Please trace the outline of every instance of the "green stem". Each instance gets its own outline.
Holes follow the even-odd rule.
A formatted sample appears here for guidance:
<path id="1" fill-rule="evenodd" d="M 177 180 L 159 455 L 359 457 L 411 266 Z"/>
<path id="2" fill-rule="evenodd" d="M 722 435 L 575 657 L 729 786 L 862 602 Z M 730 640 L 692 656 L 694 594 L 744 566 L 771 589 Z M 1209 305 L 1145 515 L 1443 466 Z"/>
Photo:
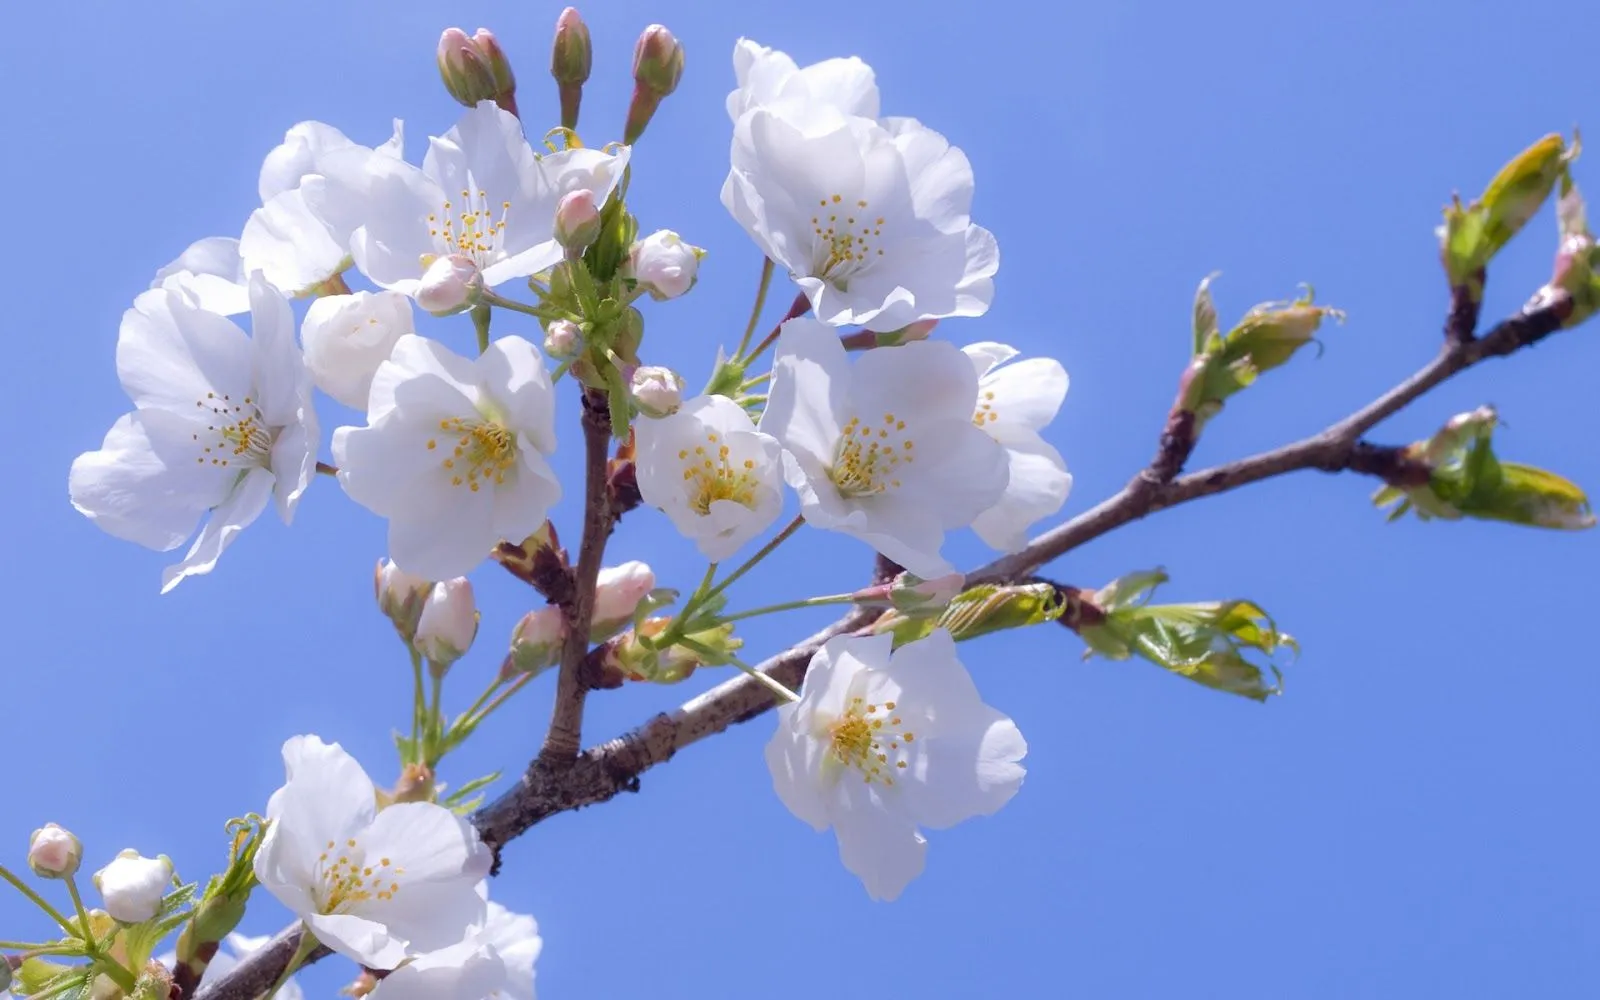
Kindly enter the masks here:
<path id="1" fill-rule="evenodd" d="M 773 677 L 734 657 L 727 657 L 728 662 L 751 677 L 778 697 L 782 702 L 794 702 L 799 700 L 799 696 Z M 696 641 L 684 639 L 679 644 L 713 661 L 723 658 L 723 655 Z"/>
<path id="2" fill-rule="evenodd" d="M 666 630 L 653 639 L 645 639 L 647 648 L 658 649 L 670 648 L 683 633 L 682 628 L 684 622 L 691 618 L 705 600 L 719 564 L 714 562 L 709 564 L 699 584 L 670 623 Z"/>
<path id="3" fill-rule="evenodd" d="M 262 1000 L 272 1000 L 293 975 L 317 947 L 319 943 L 309 926 L 302 923 L 300 938 L 296 949 L 278 979 L 269 991 L 263 996 Z"/>
<path id="4" fill-rule="evenodd" d="M 536 307 L 505 298 L 489 290 L 484 290 L 480 297 L 480 306 L 473 308 L 475 316 L 478 309 L 493 306 L 532 316 L 539 317 L 540 313 Z"/>
<path id="5" fill-rule="evenodd" d="M 441 711 L 443 671 L 437 670 L 430 670 L 431 678 L 431 716 L 435 724 L 442 723 L 442 715 Z"/>
<path id="6" fill-rule="evenodd" d="M 74 876 L 68 875 L 65 879 L 69 894 L 74 905 L 77 917 L 80 922 L 85 940 L 92 939 L 92 933 L 90 921 L 87 910 L 82 901 L 81 895 Z"/>
<path id="7" fill-rule="evenodd" d="M 414 753 L 420 753 L 420 740 L 422 728 L 422 721 L 425 711 L 422 657 L 413 646 L 409 650 L 413 670 L 414 682 L 413 724 L 411 742 Z"/>
<path id="8" fill-rule="evenodd" d="M 479 724 L 486 719 L 497 709 L 513 696 L 537 675 L 532 673 L 526 673 L 504 690 L 491 702 L 484 708 L 474 721 L 474 725 Z"/>
<path id="9" fill-rule="evenodd" d="M 761 276 L 755 300 L 747 326 L 735 355 L 736 358 L 743 355 L 752 338 L 765 303 L 774 270 L 774 261 L 769 257 L 764 259 Z"/>
<path id="10" fill-rule="evenodd" d="M 796 532 L 805 522 L 803 517 L 799 515 L 748 559 L 702 597 L 701 603 L 714 598 L 752 569 Z"/>
<path id="11" fill-rule="evenodd" d="M 80 933 L 63 914 L 4 866 L 0 864 L 0 877 L 7 881 L 60 925 L 71 936 L 80 938 Z"/>
<path id="12" fill-rule="evenodd" d="M 489 335 L 492 316 L 492 310 L 488 304 L 478 304 L 471 309 L 471 316 L 476 333 L 478 348 L 481 355 L 487 351 L 489 344 Z"/>
<path id="13" fill-rule="evenodd" d="M 40 943 L 0 940 L 0 950 L 24 952 L 32 952 L 41 953 L 46 950 L 60 947 L 59 942 Z M 71 950 L 75 952 L 80 950 L 74 945 Z"/>
<path id="14" fill-rule="evenodd" d="M 96 971 L 106 976 L 115 982 L 125 995 L 130 995 L 136 990 L 136 979 L 132 972 L 119 963 L 104 955 L 96 954 L 94 964 Z"/>
<path id="15" fill-rule="evenodd" d="M 810 607 L 854 603 L 855 594 L 839 594 L 811 598 L 765 606 L 728 615 L 718 615 L 719 622 L 727 623 L 769 614 Z"/>
<path id="16" fill-rule="evenodd" d="M 498 672 L 491 683 L 478 697 L 474 702 L 459 718 L 463 721 L 471 721 L 474 715 L 500 688 L 503 682 Z"/>

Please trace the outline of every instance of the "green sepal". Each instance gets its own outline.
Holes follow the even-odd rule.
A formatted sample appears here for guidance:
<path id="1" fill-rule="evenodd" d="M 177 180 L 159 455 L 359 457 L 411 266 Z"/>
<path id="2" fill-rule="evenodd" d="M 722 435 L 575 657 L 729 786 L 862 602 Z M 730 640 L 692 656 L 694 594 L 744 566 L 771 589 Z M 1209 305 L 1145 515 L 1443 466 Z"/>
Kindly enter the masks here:
<path id="1" fill-rule="evenodd" d="M 1480 197 L 1464 208 L 1457 197 L 1444 211 L 1444 224 L 1438 229 L 1443 263 L 1452 286 L 1470 289 L 1473 301 L 1482 299 L 1481 270 L 1539 210 L 1571 162 L 1578 157 L 1581 147 L 1577 134 L 1569 146 L 1559 134 L 1551 133 L 1524 150 L 1498 172 Z"/>

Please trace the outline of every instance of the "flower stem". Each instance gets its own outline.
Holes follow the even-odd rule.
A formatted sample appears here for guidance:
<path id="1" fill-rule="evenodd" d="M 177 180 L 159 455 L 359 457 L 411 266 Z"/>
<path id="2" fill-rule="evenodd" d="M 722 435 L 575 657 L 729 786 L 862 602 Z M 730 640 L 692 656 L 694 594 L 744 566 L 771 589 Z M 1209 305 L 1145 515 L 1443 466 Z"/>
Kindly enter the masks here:
<path id="1" fill-rule="evenodd" d="M 65 880 L 70 896 L 74 905 L 77 917 L 81 925 L 84 939 L 92 940 L 92 933 L 90 919 L 82 900 L 80 892 L 74 875 L 67 875 Z"/>
<path id="2" fill-rule="evenodd" d="M 794 702 L 799 700 L 798 695 L 773 677 L 734 657 L 727 657 L 727 662 L 744 672 L 785 702 Z M 694 640 L 682 639 L 679 644 L 713 661 L 723 658 L 723 655 Z"/>
<path id="3" fill-rule="evenodd" d="M 478 347 L 480 355 L 486 352 L 489 345 L 489 335 L 492 318 L 492 308 L 487 304 L 478 304 L 471 309 L 471 316 L 476 333 Z"/>
<path id="4" fill-rule="evenodd" d="M 316 473 L 328 476 L 337 476 L 340 471 L 337 466 L 319 461 L 317 461 L 315 467 Z"/>
<path id="5" fill-rule="evenodd" d="M 726 623 L 751 618 L 763 615 L 810 607 L 853 603 L 856 599 L 854 594 L 839 594 L 810 598 L 765 606 L 728 615 L 718 616 L 718 621 Z"/>
<path id="6" fill-rule="evenodd" d="M 70 935 L 74 937 L 83 936 L 63 914 L 4 866 L 0 864 L 0 877 L 8 882 L 54 920 Z"/>
<path id="7" fill-rule="evenodd" d="M 0 940 L 0 950 L 41 953 L 59 947 L 59 942 L 39 943 Z M 73 945 L 70 949 L 75 952 L 79 950 Z"/>
<path id="8" fill-rule="evenodd" d="M 422 657 L 415 648 L 409 648 L 414 678 L 414 690 L 413 723 L 411 743 L 414 754 L 419 754 L 422 722 L 425 710 Z M 415 760 L 402 762 L 411 764 Z"/>
<path id="9" fill-rule="evenodd" d="M 759 356 L 776 341 L 781 333 L 783 323 L 803 315 L 810 310 L 810 303 L 803 291 L 797 295 L 784 319 L 780 321 L 766 337 L 747 355 L 742 360 L 747 363 Z"/>
<path id="10" fill-rule="evenodd" d="M 714 598 L 752 569 L 796 532 L 805 522 L 803 516 L 798 516 L 748 559 L 702 597 L 701 603 Z"/>
<path id="11" fill-rule="evenodd" d="M 748 323 L 734 357 L 742 356 L 752 339 L 765 303 L 774 270 L 774 261 L 768 257 L 763 260 L 761 276 L 757 292 Z"/>
<path id="12" fill-rule="evenodd" d="M 479 724 L 486 719 L 498 708 L 513 696 L 537 675 L 527 672 L 520 677 L 485 706 L 474 721 L 474 725 Z"/>
<path id="13" fill-rule="evenodd" d="M 480 299 L 480 306 L 473 309 L 475 315 L 478 308 L 486 308 L 490 305 L 537 317 L 540 315 L 539 311 L 533 306 L 507 299 L 487 289 L 482 292 Z"/>

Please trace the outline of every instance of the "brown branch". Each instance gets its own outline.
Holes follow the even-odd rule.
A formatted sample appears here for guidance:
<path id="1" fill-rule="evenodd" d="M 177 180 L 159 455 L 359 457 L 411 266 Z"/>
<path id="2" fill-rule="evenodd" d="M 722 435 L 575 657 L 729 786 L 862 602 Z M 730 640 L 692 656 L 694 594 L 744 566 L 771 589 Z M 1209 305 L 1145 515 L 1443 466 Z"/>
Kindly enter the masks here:
<path id="1" fill-rule="evenodd" d="M 1435 360 L 1369 405 L 1318 434 L 1274 450 L 1156 484 L 1144 471 L 1119 493 L 1036 539 L 1021 551 L 991 562 L 968 576 L 969 583 L 1018 580 L 1032 577 L 1037 567 L 1125 524 L 1166 508 L 1290 472 L 1309 469 L 1403 476 L 1412 474 L 1401 451 L 1362 443 L 1363 434 L 1453 375 L 1488 358 L 1506 356 L 1555 332 L 1571 311 L 1571 299 L 1557 293 L 1533 301 L 1477 340 L 1448 344 Z M 548 817 L 638 790 L 640 775 L 685 747 L 773 708 L 772 694 L 743 675 L 694 698 L 670 714 L 658 715 L 633 731 L 554 765 L 542 753 L 516 785 L 473 816 L 484 841 L 496 850 Z M 293 952 L 292 929 L 241 962 L 236 969 L 200 991 L 195 1000 L 253 1000 L 274 981 Z M 829 638 L 861 629 L 873 621 L 874 612 L 857 611 L 760 665 L 760 669 L 792 688 L 799 685 L 812 654 Z M 583 649 L 569 672 L 563 664 L 563 678 L 580 679 Z M 1093 615 L 1084 592 L 1074 590 L 1082 615 Z"/>
<path id="2" fill-rule="evenodd" d="M 589 635 L 593 616 L 596 584 L 612 522 L 607 477 L 608 450 L 611 436 L 610 404 L 604 392 L 587 388 L 582 394 L 582 422 L 585 445 L 585 501 L 583 530 L 578 563 L 573 574 L 575 593 L 572 600 L 562 604 L 568 632 L 563 645 L 551 723 L 539 759 L 547 765 L 568 765 L 575 759 L 580 748 L 583 709 L 589 687 L 581 667 L 589 646 Z"/>

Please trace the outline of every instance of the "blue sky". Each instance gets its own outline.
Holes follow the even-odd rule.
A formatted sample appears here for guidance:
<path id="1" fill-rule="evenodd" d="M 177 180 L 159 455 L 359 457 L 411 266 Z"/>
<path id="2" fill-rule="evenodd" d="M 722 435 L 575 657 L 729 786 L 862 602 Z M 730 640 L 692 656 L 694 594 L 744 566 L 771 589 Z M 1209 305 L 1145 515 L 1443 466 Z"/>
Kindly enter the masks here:
<path id="1" fill-rule="evenodd" d="M 1094 587 L 1128 570 L 1166 565 L 1172 600 L 1251 596 L 1304 643 L 1281 698 L 1261 706 L 1209 692 L 1140 663 L 1079 662 L 1080 643 L 1054 627 L 964 647 L 985 698 L 1014 717 L 1031 743 L 1027 784 L 1001 814 L 933 835 L 927 874 L 895 905 L 875 905 L 837 862 L 834 844 L 789 815 L 772 793 L 760 752 L 773 724 L 766 717 L 690 750 L 645 778 L 642 794 L 548 822 L 509 849 L 496 897 L 539 918 L 547 945 L 537 973 L 543 997 L 934 996 L 1258 997 L 1577 996 L 1600 988 L 1596 778 L 1600 684 L 1588 640 L 1600 539 L 1481 524 L 1385 524 L 1367 503 L 1372 482 L 1309 472 L 1149 518 L 1051 566 L 1057 578 Z M 1050 434 L 1078 478 L 1067 512 L 1086 509 L 1147 461 L 1186 352 L 1193 286 L 1211 270 L 1224 320 L 1307 281 L 1351 317 L 1310 354 L 1238 397 L 1208 429 L 1195 463 L 1227 460 L 1321 428 L 1420 366 L 1436 351 L 1446 300 L 1431 230 L 1452 189 L 1475 194 L 1503 161 L 1540 135 L 1600 118 L 1600 92 L 1578 54 L 1600 28 L 1600 9 L 1545 1 L 1045 5 L 995 0 L 780 5 L 609 1 L 586 10 L 598 48 L 581 131 L 593 145 L 621 129 L 632 39 L 648 21 L 667 21 L 688 47 L 688 71 L 637 149 L 631 203 L 647 229 L 665 225 L 712 251 L 692 296 L 648 310 L 646 356 L 701 377 L 717 345 L 737 340 L 760 265 L 756 251 L 716 200 L 726 166 L 729 51 L 742 33 L 808 61 L 854 52 L 876 66 L 887 113 L 918 116 L 968 151 L 978 180 L 974 217 L 998 235 L 1003 261 L 992 311 L 939 330 L 959 343 L 992 338 L 1063 360 L 1073 388 Z M 456 116 L 431 65 L 434 39 L 447 24 L 494 27 L 521 70 L 524 116 L 554 119 L 554 91 L 543 71 L 554 4 L 275 3 L 19 6 L 0 40 L 11 151 L 0 166 L 14 240 L 0 251 L 10 290 L 0 425 L 11 429 L 0 529 L 9 574 L 0 855 L 20 863 L 28 832 L 48 819 L 78 832 L 92 870 L 124 846 L 173 855 L 185 877 L 204 878 L 223 857 L 225 819 L 259 807 L 281 780 L 278 745 L 304 731 L 342 742 L 383 782 L 394 776 L 389 731 L 408 717 L 409 670 L 369 590 L 384 525 L 319 481 L 288 531 L 269 515 L 240 538 L 214 573 L 157 596 L 162 556 L 103 536 L 67 505 L 66 468 L 127 408 L 112 363 L 118 318 L 153 272 L 197 236 L 235 233 L 254 204 L 258 161 L 293 122 L 317 117 L 370 144 L 405 117 L 413 157 Z M 1591 402 L 1600 346 L 1587 328 L 1465 374 L 1374 432 L 1400 444 L 1485 401 L 1501 409 L 1501 453 L 1600 487 Z M 845 539 L 815 539 L 752 575 L 739 604 L 834 592 L 862 580 L 869 553 Z M 444 775 L 457 782 L 526 760 L 544 733 L 551 685 L 545 682 L 483 730 Z M 457 667 L 456 707 L 471 699 L 533 595 L 490 565 L 475 574 L 484 618 L 477 654 Z M 1555 227 L 1548 210 L 1493 264 L 1485 314 L 1510 312 L 1547 277 Z M 652 563 L 664 583 L 691 587 L 702 566 L 663 518 L 639 512 L 623 522 L 612 551 Z M 672 690 L 643 687 L 593 697 L 586 733 L 603 740 L 721 679 L 701 675 Z M 769 653 L 815 624 L 803 614 L 746 629 L 750 649 Z M 44 932 L 18 898 L 0 894 L 0 937 Z M 263 894 L 244 929 L 276 931 L 288 914 Z M 352 970 L 329 962 L 304 978 L 328 997 Z M 966 566 L 986 557 L 964 536 L 949 549 Z M 562 469 L 573 468 L 576 419 L 567 420 Z M 466 349 L 465 322 L 435 331 Z M 1578 177 L 1600 192 L 1600 172 L 1581 162 Z M 572 503 L 557 518 L 575 538 Z"/>

